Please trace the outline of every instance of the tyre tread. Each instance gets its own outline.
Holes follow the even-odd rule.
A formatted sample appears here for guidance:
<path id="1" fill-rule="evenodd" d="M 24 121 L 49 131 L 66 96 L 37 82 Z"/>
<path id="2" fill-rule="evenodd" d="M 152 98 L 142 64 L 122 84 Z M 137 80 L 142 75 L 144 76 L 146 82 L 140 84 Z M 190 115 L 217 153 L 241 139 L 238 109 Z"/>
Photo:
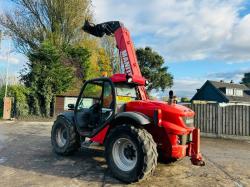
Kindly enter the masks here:
<path id="1" fill-rule="evenodd" d="M 144 157 L 142 170 L 141 171 L 137 177 L 135 181 L 131 181 L 134 182 L 138 182 L 146 179 L 153 174 L 156 168 L 157 164 L 158 154 L 157 150 L 157 146 L 152 136 L 146 129 L 142 128 L 138 128 L 132 125 L 128 125 L 124 124 L 124 125 L 117 126 L 114 128 L 110 130 L 110 132 L 107 137 L 106 142 L 108 142 L 111 137 L 118 131 L 122 131 L 125 129 L 124 128 L 129 131 L 137 137 L 137 140 L 142 148 L 143 153 Z M 120 177 L 113 173 L 116 178 Z M 125 182 L 129 182 L 122 179 L 118 178 L 121 180 Z M 107 159 L 108 154 L 105 154 Z"/>
<path id="2" fill-rule="evenodd" d="M 65 156 L 70 155 L 76 151 L 77 151 L 79 147 L 80 147 L 78 138 L 77 134 L 73 125 L 68 123 L 64 118 L 57 118 L 52 127 L 51 134 L 51 141 L 53 149 L 55 152 L 57 154 Z M 55 141 L 55 137 L 53 136 L 57 136 L 55 134 L 57 126 L 57 123 L 63 122 L 61 121 L 64 121 L 64 125 L 69 129 L 69 133 L 70 137 L 69 138 L 69 142 L 66 148 L 64 149 L 58 149 L 55 144 L 58 144 Z"/>

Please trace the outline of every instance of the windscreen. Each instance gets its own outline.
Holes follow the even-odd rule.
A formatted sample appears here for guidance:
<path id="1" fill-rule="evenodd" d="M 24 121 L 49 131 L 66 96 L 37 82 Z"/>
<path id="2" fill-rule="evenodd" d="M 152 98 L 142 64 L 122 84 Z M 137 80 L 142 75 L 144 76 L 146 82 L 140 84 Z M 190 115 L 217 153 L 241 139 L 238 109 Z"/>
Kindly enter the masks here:
<path id="1" fill-rule="evenodd" d="M 137 99 L 137 95 L 135 86 L 134 85 L 120 84 L 116 84 L 116 91 L 117 97 L 116 95 L 117 104 L 120 104 L 132 101 Z"/>

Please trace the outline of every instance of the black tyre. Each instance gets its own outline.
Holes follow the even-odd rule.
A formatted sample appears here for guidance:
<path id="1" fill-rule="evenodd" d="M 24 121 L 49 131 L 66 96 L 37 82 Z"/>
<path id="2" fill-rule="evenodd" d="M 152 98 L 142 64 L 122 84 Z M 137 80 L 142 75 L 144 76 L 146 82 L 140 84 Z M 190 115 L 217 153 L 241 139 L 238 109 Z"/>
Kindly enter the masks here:
<path id="1" fill-rule="evenodd" d="M 57 118 L 52 127 L 51 134 L 51 142 L 54 152 L 60 155 L 69 155 L 74 152 L 77 151 L 80 146 L 80 140 L 78 135 L 75 130 L 75 127 L 67 122 L 68 121 L 63 118 L 59 117 L 60 118 Z"/>
<path id="2" fill-rule="evenodd" d="M 127 183 L 135 182 L 146 178 L 151 175 L 154 171 L 157 165 L 157 159 L 158 155 L 156 147 L 156 144 L 153 139 L 151 135 L 144 129 L 137 128 L 131 125 L 122 125 L 116 127 L 111 130 L 105 142 L 105 155 L 107 162 L 109 168 L 115 177 L 120 180 Z"/>

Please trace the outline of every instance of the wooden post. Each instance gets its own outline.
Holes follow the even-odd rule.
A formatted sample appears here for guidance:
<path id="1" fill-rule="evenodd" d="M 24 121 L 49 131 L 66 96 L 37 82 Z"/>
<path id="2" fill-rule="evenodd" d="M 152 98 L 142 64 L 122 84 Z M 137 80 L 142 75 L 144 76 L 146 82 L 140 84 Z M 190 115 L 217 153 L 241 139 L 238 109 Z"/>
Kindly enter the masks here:
<path id="1" fill-rule="evenodd" d="M 9 97 L 4 97 L 4 101 L 3 114 L 3 119 L 7 120 L 10 119 L 11 119 L 11 98 Z"/>
<path id="2" fill-rule="evenodd" d="M 217 135 L 220 136 L 222 132 L 222 126 L 221 119 L 222 113 L 221 112 L 221 108 L 219 104 L 217 104 L 217 122 L 216 120 L 217 126 Z"/>

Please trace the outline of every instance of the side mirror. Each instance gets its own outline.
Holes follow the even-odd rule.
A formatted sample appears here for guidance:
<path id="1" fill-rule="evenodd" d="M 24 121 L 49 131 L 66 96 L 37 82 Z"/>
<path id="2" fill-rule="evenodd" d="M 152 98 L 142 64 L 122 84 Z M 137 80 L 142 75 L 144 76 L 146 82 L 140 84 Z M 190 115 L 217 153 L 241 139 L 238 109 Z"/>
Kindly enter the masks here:
<path id="1" fill-rule="evenodd" d="M 74 104 L 68 104 L 68 110 L 74 110 L 75 106 Z"/>

